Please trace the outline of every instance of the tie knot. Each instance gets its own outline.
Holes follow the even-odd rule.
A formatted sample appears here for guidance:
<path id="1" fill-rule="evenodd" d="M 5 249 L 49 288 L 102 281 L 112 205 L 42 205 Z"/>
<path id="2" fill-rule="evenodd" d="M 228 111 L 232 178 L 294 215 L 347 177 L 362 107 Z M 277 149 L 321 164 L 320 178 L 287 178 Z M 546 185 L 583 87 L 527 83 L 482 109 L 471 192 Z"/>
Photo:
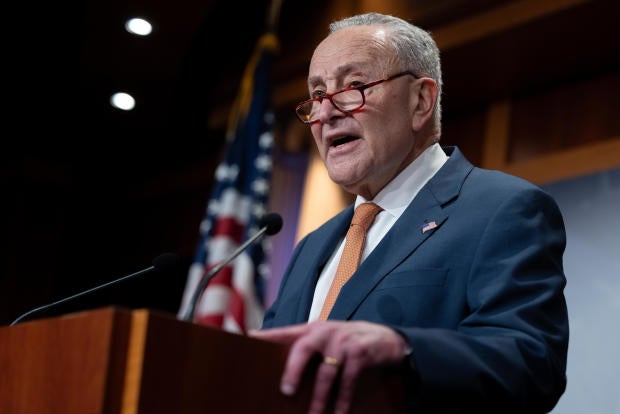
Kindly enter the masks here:
<path id="1" fill-rule="evenodd" d="M 368 229 L 374 220 L 375 216 L 383 209 L 375 203 L 363 203 L 358 206 L 355 210 L 354 215 L 351 222 L 351 225 L 357 225 L 361 226 L 364 230 Z"/>

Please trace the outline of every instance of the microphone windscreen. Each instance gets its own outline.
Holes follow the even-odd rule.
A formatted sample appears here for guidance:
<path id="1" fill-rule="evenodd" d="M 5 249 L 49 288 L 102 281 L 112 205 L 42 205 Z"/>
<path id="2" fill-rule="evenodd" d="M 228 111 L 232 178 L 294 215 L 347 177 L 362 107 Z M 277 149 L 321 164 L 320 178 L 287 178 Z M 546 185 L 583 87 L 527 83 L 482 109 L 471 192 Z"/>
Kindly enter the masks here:
<path id="1" fill-rule="evenodd" d="M 173 253 L 165 253 L 153 259 L 153 265 L 157 271 L 161 271 L 165 273 L 171 273 L 179 269 L 181 264 L 181 260 L 179 256 Z"/>
<path id="2" fill-rule="evenodd" d="M 282 217 L 277 213 L 269 213 L 264 216 L 261 220 L 260 228 L 266 227 L 265 233 L 268 235 L 273 235 L 277 233 L 281 230 L 283 223 Z"/>

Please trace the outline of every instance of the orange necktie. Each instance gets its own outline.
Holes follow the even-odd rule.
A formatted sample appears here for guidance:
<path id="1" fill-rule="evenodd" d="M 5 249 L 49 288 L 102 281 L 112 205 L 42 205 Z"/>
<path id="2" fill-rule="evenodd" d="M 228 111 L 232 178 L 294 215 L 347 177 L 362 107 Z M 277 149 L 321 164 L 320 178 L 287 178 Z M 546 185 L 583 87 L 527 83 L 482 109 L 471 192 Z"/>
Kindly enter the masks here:
<path id="1" fill-rule="evenodd" d="M 374 203 L 363 203 L 356 208 L 348 231 L 346 236 L 345 245 L 336 273 L 331 285 L 320 314 L 318 320 L 326 320 L 328 317 L 341 289 L 358 267 L 365 243 L 366 236 L 366 232 L 373 222 L 376 215 L 383 209 Z"/>

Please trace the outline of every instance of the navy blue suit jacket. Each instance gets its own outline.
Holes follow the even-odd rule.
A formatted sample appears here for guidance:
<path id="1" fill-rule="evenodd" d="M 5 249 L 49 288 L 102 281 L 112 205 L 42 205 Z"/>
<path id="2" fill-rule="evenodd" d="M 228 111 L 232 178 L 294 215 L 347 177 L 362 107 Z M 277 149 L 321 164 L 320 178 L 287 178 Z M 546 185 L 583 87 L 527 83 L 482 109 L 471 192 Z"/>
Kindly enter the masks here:
<path id="1" fill-rule="evenodd" d="M 411 408 L 444 405 L 464 409 L 495 409 L 530 413 L 550 411 L 565 389 L 565 375 L 568 338 L 568 321 L 563 289 L 566 283 L 562 263 L 565 241 L 564 225 L 559 209 L 551 197 L 537 187 L 521 179 L 499 172 L 480 169 L 471 165 L 457 148 L 444 148 L 450 158 L 418 194 L 392 228 L 342 289 L 329 318 L 336 320 L 366 320 L 391 326 L 407 338 L 413 350 L 410 362 L 413 368 L 408 374 L 408 403 Z M 346 233 L 353 211 L 351 206 L 300 241 L 285 272 L 277 299 L 266 314 L 263 328 L 306 323 L 318 276 L 338 243 Z M 437 226 L 424 232 L 423 227 L 433 221 Z"/>

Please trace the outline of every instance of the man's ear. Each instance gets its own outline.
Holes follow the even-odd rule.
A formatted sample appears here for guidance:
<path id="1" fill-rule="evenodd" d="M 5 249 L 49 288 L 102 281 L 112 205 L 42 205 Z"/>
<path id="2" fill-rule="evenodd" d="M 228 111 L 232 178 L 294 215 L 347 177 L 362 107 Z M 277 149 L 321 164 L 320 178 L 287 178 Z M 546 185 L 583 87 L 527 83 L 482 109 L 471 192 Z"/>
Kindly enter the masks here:
<path id="1" fill-rule="evenodd" d="M 421 78 L 418 82 L 414 82 L 412 86 L 411 102 L 413 106 L 412 113 L 412 129 L 417 132 L 421 130 L 424 126 L 432 117 L 437 100 L 438 95 L 437 84 L 432 78 Z"/>

